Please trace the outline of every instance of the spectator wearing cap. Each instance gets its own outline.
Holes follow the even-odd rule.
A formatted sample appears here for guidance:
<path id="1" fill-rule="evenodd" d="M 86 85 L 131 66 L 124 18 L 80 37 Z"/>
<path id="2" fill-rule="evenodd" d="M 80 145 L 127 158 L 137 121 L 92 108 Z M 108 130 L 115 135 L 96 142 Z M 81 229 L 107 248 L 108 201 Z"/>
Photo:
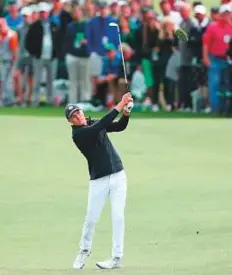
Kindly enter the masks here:
<path id="1" fill-rule="evenodd" d="M 105 44 L 111 43 L 117 48 L 119 44 L 118 36 L 117 32 L 117 28 L 109 26 L 109 23 L 114 22 L 116 23 L 116 21 L 109 13 L 109 8 L 106 2 L 101 2 L 98 4 L 99 10 L 99 15 L 91 19 L 87 25 L 86 32 L 87 30 L 87 36 L 88 46 L 90 50 L 90 61 L 92 80 L 92 88 L 94 93 L 96 92 L 97 84 L 97 77 L 101 74 L 102 68 L 102 58 L 106 53 Z"/>
<path id="2" fill-rule="evenodd" d="M 220 100 L 217 93 L 221 90 L 220 84 L 221 80 L 225 75 L 225 71 L 227 70 L 227 59 L 226 55 L 232 35 L 232 26 L 230 22 L 231 16 L 231 7 L 227 4 L 223 4 L 219 10 L 220 16 L 219 20 L 210 24 L 205 33 L 203 37 L 203 59 L 204 63 L 208 68 L 208 80 L 209 94 L 210 104 L 213 112 L 219 112 L 220 108 Z"/>
<path id="3" fill-rule="evenodd" d="M 220 16 L 219 12 L 219 8 L 217 7 L 212 7 L 210 10 L 210 20 L 211 22 L 218 21 Z"/>
<path id="4" fill-rule="evenodd" d="M 205 6 L 201 5 L 197 5 L 194 7 L 194 11 L 193 26 L 190 28 L 189 33 L 189 39 L 188 44 L 192 51 L 192 55 L 193 57 L 192 61 L 192 65 L 195 70 L 196 88 L 199 92 L 201 97 L 204 99 L 205 103 L 206 111 L 208 111 L 209 110 L 207 104 L 207 93 L 208 95 L 207 86 L 207 70 L 202 61 L 202 39 L 205 32 L 210 22 L 209 18 L 207 16 L 207 12 Z"/>
<path id="5" fill-rule="evenodd" d="M 182 19 L 180 13 L 176 11 L 172 10 L 172 7 L 169 0 L 161 0 L 160 3 L 160 8 L 164 17 L 165 17 L 169 16 L 168 17 L 172 18 L 172 19 L 174 22 L 177 28 L 178 27 L 179 27 L 182 21 Z"/>
<path id="6" fill-rule="evenodd" d="M 162 87 L 163 96 L 166 104 L 166 110 L 171 111 L 174 107 L 174 94 L 172 90 L 168 86 L 168 80 L 166 77 L 166 73 L 168 62 L 172 55 L 176 50 L 178 45 L 178 41 L 175 35 L 176 24 L 170 16 L 165 17 L 161 23 L 161 27 L 159 33 L 159 37 L 158 41 L 157 46 L 153 53 L 153 57 L 156 56 L 154 59 L 154 76 L 155 82 L 153 98 L 153 102 L 158 103 L 159 93 Z"/>
<path id="7" fill-rule="evenodd" d="M 9 1 L 8 6 L 9 14 L 5 16 L 7 24 L 12 30 L 16 31 L 23 22 L 23 18 L 21 14 L 19 12 L 19 8 L 16 1 L 13 0 Z"/>
<path id="8" fill-rule="evenodd" d="M 22 8 L 21 13 L 23 17 L 23 22 L 18 30 L 19 42 L 19 47 L 17 63 L 16 68 L 15 75 L 14 75 L 17 88 L 19 92 L 18 93 L 20 96 L 20 103 L 25 103 L 30 104 L 33 90 L 33 62 L 32 57 L 26 49 L 25 46 L 25 41 L 28 30 L 32 20 L 32 12 L 31 7 L 27 6 L 26 6 Z M 23 95 L 25 95 L 25 102 L 23 102 Z M 28 86 L 28 92 L 26 95 L 26 89 Z"/>
<path id="9" fill-rule="evenodd" d="M 151 58 L 152 60 L 152 54 L 153 50 L 157 47 L 159 31 L 159 25 L 158 23 L 152 7 L 150 6 L 148 7 L 144 7 L 141 9 L 142 13 L 142 21 L 141 25 L 136 32 L 136 41 L 140 41 L 136 45 L 136 54 L 138 59 L 138 63 L 142 65 L 142 70 L 144 74 L 146 82 L 147 90 L 147 97 L 145 100 L 144 105 L 147 107 L 152 104 L 151 99 L 153 94 L 154 84 L 154 79 L 152 63 Z M 158 111 L 158 107 L 157 102 L 153 102 L 153 111 Z"/>
<path id="10" fill-rule="evenodd" d="M 0 105 L 4 104 L 5 105 L 11 104 L 14 102 L 12 80 L 15 67 L 16 57 L 17 57 L 18 43 L 18 37 L 17 32 L 14 31 L 8 27 L 8 26 L 6 21 L 4 17 L 0 18 L 0 51 L 1 63 L 0 70 L 1 84 L 0 101 Z"/>
<path id="11" fill-rule="evenodd" d="M 90 66 L 89 61 L 89 51 L 87 42 L 86 37 L 86 22 L 83 18 L 83 13 L 81 7 L 77 4 L 72 5 L 72 15 L 73 21 L 68 25 L 64 42 L 66 55 L 66 64 L 70 83 L 69 102 L 72 103 L 82 102 L 91 100 L 92 93 L 91 92 Z"/>
<path id="12" fill-rule="evenodd" d="M 32 12 L 31 19 L 32 21 L 31 22 L 33 23 L 39 20 L 40 16 L 39 9 L 38 5 L 34 4 L 33 4 L 29 6 L 31 7 L 30 8 Z"/>
<path id="13" fill-rule="evenodd" d="M 185 111 L 191 111 L 192 103 L 191 96 L 191 92 L 193 88 L 192 73 L 192 51 L 191 49 L 186 42 L 180 41 L 179 42 L 180 58 L 181 58 L 180 62 L 181 62 L 180 72 L 179 83 L 179 103 L 181 110 L 185 109 Z M 193 21 L 191 17 L 191 5 L 187 3 L 186 3 L 180 8 L 180 13 L 183 19 L 181 25 L 180 23 L 180 28 L 182 28 L 188 35 L 190 30 L 194 25 Z"/>
<path id="14" fill-rule="evenodd" d="M 115 105 L 114 104 L 118 102 L 119 98 L 119 90 L 118 81 L 121 64 L 122 61 L 120 52 L 116 50 L 116 48 L 114 44 L 108 43 L 109 44 L 105 44 L 106 56 L 103 57 L 103 63 L 101 75 L 99 76 L 97 81 L 98 81 L 99 86 L 98 88 L 98 92 L 96 96 L 97 99 L 101 100 L 102 104 L 103 105 L 109 107 L 107 108 L 111 108 Z"/>
<path id="15" fill-rule="evenodd" d="M 40 19 L 31 25 L 28 31 L 26 38 L 25 44 L 28 51 L 33 57 L 34 85 L 34 98 L 33 105 L 38 106 L 40 99 L 40 88 L 42 72 L 44 68 L 46 68 L 47 82 L 47 99 L 49 104 L 52 104 L 53 100 L 53 81 L 55 78 L 57 70 L 57 48 L 61 45 L 59 44 L 58 35 L 59 28 L 54 22 L 50 22 L 49 18 L 51 7 L 48 3 L 44 2 L 40 2 L 39 7 L 40 15 Z"/>

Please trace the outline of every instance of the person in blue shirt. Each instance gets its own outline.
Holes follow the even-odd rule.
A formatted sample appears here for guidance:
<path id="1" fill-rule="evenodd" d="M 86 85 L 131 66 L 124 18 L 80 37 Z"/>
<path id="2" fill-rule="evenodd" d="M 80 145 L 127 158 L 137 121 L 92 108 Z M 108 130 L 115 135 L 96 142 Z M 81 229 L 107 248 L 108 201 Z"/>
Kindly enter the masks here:
<path id="1" fill-rule="evenodd" d="M 69 102 L 72 103 L 90 101 L 92 96 L 91 85 L 90 73 L 89 68 L 89 57 L 88 42 L 86 39 L 85 28 L 86 30 L 86 22 L 84 19 L 83 12 L 81 8 L 78 4 L 72 4 L 72 15 L 73 21 L 68 25 L 64 42 L 66 57 L 66 64 L 68 72 L 69 79 L 70 85 L 69 98 Z"/>
<path id="2" fill-rule="evenodd" d="M 116 20 L 109 14 L 109 8 L 107 2 L 98 2 L 99 11 L 99 15 L 92 18 L 87 25 L 86 34 L 91 56 L 90 57 L 90 67 L 92 78 L 92 88 L 94 93 L 96 92 L 97 82 L 97 77 L 101 74 L 102 68 L 102 57 L 106 54 L 105 44 L 110 43 L 114 45 L 117 48 L 119 44 L 119 41 L 116 27 L 110 27 L 108 23 L 115 22 L 116 24 Z"/>
<path id="3" fill-rule="evenodd" d="M 120 97 L 118 81 L 119 79 L 120 70 L 122 62 L 121 56 L 120 52 L 116 50 L 116 48 L 113 44 L 109 43 L 105 45 L 106 54 L 102 59 L 102 71 L 100 75 L 97 79 L 98 87 L 97 97 L 101 100 L 103 105 L 109 107 L 107 108 L 112 108 L 118 101 Z"/>
<path id="4" fill-rule="evenodd" d="M 9 1 L 8 6 L 9 14 L 5 16 L 5 18 L 9 27 L 10 28 L 16 32 L 23 23 L 23 16 L 19 13 L 19 9 L 17 5 L 16 1 L 12 0 L 14 1 Z"/>

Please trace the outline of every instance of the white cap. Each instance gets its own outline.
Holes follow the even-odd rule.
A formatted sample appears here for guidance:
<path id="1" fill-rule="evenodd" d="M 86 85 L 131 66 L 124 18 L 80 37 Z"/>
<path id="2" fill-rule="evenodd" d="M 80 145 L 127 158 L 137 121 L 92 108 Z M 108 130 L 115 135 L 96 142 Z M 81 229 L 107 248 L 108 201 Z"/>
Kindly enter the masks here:
<path id="1" fill-rule="evenodd" d="M 195 5 L 194 12 L 196 14 L 200 14 L 205 15 L 206 14 L 206 10 L 205 6 L 201 5 L 197 5 L 196 7 Z"/>
<path id="2" fill-rule="evenodd" d="M 122 1 L 118 1 L 118 4 L 120 7 L 128 4 L 126 1 L 120 0 Z"/>
<path id="3" fill-rule="evenodd" d="M 38 11 L 41 12 L 42 11 L 46 12 L 50 12 L 51 10 L 51 5 L 47 4 L 49 3 L 44 2 L 40 2 L 38 5 Z"/>
<path id="4" fill-rule="evenodd" d="M 39 8 L 38 5 L 34 4 L 29 6 L 31 7 L 30 8 L 32 13 L 35 12 L 39 12 Z"/>
<path id="5" fill-rule="evenodd" d="M 232 10 L 231 5 L 229 4 L 225 4 L 221 5 L 219 9 L 219 13 L 231 12 Z"/>
<path id="6" fill-rule="evenodd" d="M 32 9 L 28 6 L 26 6 L 22 8 L 20 12 L 22 15 L 29 16 L 32 14 Z"/>
<path id="7" fill-rule="evenodd" d="M 114 4 L 118 4 L 118 1 L 116 0 L 110 0 L 109 3 L 110 6 Z"/>

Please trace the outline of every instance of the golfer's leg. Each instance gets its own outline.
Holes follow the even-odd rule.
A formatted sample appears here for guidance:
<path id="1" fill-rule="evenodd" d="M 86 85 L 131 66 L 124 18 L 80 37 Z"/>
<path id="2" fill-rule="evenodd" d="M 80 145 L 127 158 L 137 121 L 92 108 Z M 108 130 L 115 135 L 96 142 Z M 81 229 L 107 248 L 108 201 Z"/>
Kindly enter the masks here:
<path id="1" fill-rule="evenodd" d="M 109 176 L 106 177 L 91 181 L 90 183 L 88 199 L 88 204 L 87 213 L 83 227 L 81 240 L 80 243 L 80 250 L 91 250 L 93 236 L 94 234 L 95 225 L 98 220 L 100 217 L 102 211 L 105 204 L 106 199 L 109 194 Z"/>
<path id="2" fill-rule="evenodd" d="M 126 201 L 127 184 L 127 180 L 126 175 L 124 171 L 121 171 L 121 172 L 111 175 L 110 184 L 110 192 L 111 210 L 112 220 L 113 230 L 112 243 L 113 241 L 112 254 L 112 258 L 117 257 L 121 258 L 123 256 L 124 246 L 124 240 L 125 222 L 124 213 Z"/>

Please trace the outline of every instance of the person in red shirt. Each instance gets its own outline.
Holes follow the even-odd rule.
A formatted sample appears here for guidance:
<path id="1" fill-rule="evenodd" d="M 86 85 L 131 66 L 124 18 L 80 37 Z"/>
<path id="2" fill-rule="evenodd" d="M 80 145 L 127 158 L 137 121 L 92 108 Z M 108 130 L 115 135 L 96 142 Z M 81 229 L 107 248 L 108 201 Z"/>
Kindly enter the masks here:
<path id="1" fill-rule="evenodd" d="M 12 104 L 14 100 L 14 96 L 13 91 L 14 89 L 12 83 L 13 78 L 13 74 L 15 67 L 15 62 L 17 57 L 18 43 L 18 37 L 17 32 L 14 31 L 9 28 L 5 19 L 6 18 L 0 17 L 0 55 L 1 59 L 0 70 L 0 105 L 4 104 L 5 105 Z"/>
<path id="2" fill-rule="evenodd" d="M 220 100 L 218 96 L 219 89 L 221 89 L 220 85 L 222 79 L 222 75 L 225 76 L 224 72 L 226 71 L 228 66 L 226 54 L 228 49 L 229 43 L 232 38 L 232 33 L 231 14 L 232 10 L 230 5 L 225 4 L 220 7 L 219 11 L 220 15 L 219 20 L 214 22 L 210 24 L 205 33 L 203 37 L 203 60 L 204 64 L 208 67 L 208 77 L 209 95 L 210 103 L 211 107 L 214 112 L 218 112 L 220 109 Z"/>

